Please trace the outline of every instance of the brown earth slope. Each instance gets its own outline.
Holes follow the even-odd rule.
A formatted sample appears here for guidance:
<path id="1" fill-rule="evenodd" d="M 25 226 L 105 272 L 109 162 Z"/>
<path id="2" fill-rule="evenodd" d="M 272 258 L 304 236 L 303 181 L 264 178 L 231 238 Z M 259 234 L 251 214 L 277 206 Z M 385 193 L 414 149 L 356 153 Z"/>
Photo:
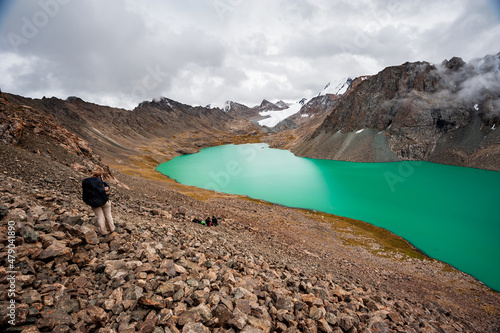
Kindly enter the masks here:
<path id="1" fill-rule="evenodd" d="M 201 148 L 233 141 L 235 136 L 250 141 L 260 135 L 258 128 L 248 121 L 234 117 L 219 109 L 211 109 L 200 107 L 193 107 L 165 98 L 155 101 L 142 103 L 132 111 L 93 104 L 74 97 L 63 100 L 55 98 L 32 99 L 10 94 L 4 94 L 10 104 L 21 106 L 27 106 L 35 109 L 43 115 L 49 116 L 61 126 L 65 127 L 85 140 L 101 155 L 105 163 L 115 166 L 126 165 L 143 162 L 154 157 L 156 164 L 163 162 L 179 154 L 195 152 Z"/>

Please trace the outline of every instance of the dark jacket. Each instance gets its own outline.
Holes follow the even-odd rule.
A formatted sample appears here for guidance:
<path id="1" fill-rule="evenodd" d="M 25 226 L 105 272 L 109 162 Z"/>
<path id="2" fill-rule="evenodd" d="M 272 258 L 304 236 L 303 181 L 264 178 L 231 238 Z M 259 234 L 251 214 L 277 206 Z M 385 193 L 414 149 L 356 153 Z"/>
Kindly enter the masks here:
<path id="1" fill-rule="evenodd" d="M 108 196 L 106 195 L 104 187 L 106 186 L 110 187 L 99 177 L 90 177 L 82 180 L 82 198 L 84 202 L 92 207 L 99 207 L 105 205 L 108 200 Z"/>

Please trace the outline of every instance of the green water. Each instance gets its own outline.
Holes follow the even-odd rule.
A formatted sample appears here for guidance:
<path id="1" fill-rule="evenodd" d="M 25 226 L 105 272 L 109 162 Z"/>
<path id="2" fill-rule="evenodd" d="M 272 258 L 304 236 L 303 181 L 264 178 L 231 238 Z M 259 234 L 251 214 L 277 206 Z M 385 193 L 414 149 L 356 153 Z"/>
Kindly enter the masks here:
<path id="1" fill-rule="evenodd" d="M 268 148 L 266 144 L 220 146 L 204 149 L 197 154 L 180 156 L 157 167 L 158 171 L 181 183 L 232 194 L 240 194 L 288 206 L 312 209 L 361 220 L 389 230 L 401 236 L 430 256 L 450 264 L 474 276 L 493 289 L 500 291 L 500 172 L 443 165 L 425 162 L 360 163 L 300 158 L 287 151 Z"/>

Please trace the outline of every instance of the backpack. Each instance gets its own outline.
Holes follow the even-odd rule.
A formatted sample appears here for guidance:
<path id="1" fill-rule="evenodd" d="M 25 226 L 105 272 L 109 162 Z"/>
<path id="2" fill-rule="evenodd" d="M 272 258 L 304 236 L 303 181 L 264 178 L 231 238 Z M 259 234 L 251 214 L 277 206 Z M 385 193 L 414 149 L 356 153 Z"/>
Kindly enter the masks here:
<path id="1" fill-rule="evenodd" d="M 100 177 L 91 177 L 82 180 L 82 198 L 84 202 L 88 205 L 92 207 L 99 207 L 105 205 L 108 200 L 108 196 L 106 194 L 104 187 L 104 183 Z"/>

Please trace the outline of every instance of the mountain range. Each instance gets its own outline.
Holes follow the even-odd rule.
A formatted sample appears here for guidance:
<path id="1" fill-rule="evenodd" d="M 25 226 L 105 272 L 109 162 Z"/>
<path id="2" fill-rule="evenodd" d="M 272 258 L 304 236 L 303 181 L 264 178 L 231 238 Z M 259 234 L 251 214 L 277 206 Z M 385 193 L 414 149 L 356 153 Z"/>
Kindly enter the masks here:
<path id="1" fill-rule="evenodd" d="M 436 65 L 425 62 L 407 63 L 386 68 L 376 75 L 342 79 L 328 84 L 315 96 L 301 98 L 293 102 L 263 100 L 260 105 L 250 107 L 230 100 L 221 107 L 187 105 L 164 97 L 140 103 L 133 111 L 98 105 L 84 101 L 77 97 L 70 97 L 65 100 L 54 98 L 33 99 L 4 93 L 5 98 L 13 105 L 29 107 L 43 115 L 52 117 L 56 123 L 86 140 L 99 152 L 112 156 L 113 164 L 129 156 L 131 151 L 138 156 L 147 151 L 159 161 L 167 160 L 177 154 L 190 153 L 207 146 L 232 142 L 239 136 L 245 142 L 258 140 L 269 142 L 272 147 L 288 149 L 300 156 L 364 162 L 382 162 L 406 160 L 418 160 L 495 170 L 500 170 L 500 133 L 497 129 L 500 125 L 500 53 L 465 63 L 461 58 L 455 57 Z"/>

